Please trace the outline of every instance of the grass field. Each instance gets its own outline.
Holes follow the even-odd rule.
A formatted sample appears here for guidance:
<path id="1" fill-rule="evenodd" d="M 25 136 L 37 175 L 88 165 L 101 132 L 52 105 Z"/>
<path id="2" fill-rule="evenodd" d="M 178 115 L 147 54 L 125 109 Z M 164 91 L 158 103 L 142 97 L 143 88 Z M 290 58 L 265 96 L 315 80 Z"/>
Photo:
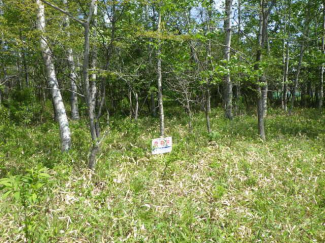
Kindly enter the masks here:
<path id="1" fill-rule="evenodd" d="M 257 119 L 253 116 L 240 116 L 231 121 L 224 120 L 222 110 L 214 110 L 211 116 L 212 134 L 206 134 L 204 114 L 195 114 L 193 123 L 194 127 L 192 134 L 188 132 L 186 117 L 170 115 L 166 117 L 166 135 L 173 137 L 173 150 L 170 154 L 153 156 L 150 151 L 151 139 L 158 137 L 158 118 L 144 118 L 135 123 L 126 118 L 112 118 L 109 132 L 103 143 L 95 174 L 87 169 L 87 156 L 91 142 L 85 121 L 71 122 L 73 137 L 73 148 L 69 153 L 61 154 L 57 126 L 51 121 L 35 126 L 18 126 L 4 120 L 0 127 L 0 189 L 0 242 L 23 242 L 27 237 L 30 242 L 325 242 L 325 115 L 316 110 L 299 110 L 291 117 L 278 110 L 270 111 L 266 122 L 267 142 L 262 142 L 257 135 Z"/>

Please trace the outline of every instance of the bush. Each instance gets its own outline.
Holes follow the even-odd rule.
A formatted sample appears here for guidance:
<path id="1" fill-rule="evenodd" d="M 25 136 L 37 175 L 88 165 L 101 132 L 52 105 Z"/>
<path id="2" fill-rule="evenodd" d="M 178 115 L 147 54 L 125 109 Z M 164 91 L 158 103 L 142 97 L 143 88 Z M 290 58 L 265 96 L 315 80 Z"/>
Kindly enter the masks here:
<path id="1" fill-rule="evenodd" d="M 13 91 L 11 98 L 7 101 L 6 101 L 5 105 L 7 106 L 10 120 L 18 125 L 28 125 L 36 121 L 41 114 L 40 113 L 42 109 L 41 108 L 41 104 L 37 103 L 36 99 L 34 95 L 33 89 L 29 88 L 25 88 L 27 89 L 17 90 Z"/>

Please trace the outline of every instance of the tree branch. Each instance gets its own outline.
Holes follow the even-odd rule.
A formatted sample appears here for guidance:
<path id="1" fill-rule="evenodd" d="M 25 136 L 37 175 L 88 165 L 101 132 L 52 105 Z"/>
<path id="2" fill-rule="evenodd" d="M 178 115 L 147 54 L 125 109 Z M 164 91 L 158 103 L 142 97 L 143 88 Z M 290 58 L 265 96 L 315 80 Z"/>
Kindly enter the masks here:
<path id="1" fill-rule="evenodd" d="M 55 9 L 65 14 L 75 21 L 82 25 L 86 24 L 85 23 L 85 22 L 78 19 L 73 16 L 68 12 L 64 10 L 57 6 L 53 5 L 54 4 L 47 2 L 49 1 L 41 0 L 42 2 Z"/>

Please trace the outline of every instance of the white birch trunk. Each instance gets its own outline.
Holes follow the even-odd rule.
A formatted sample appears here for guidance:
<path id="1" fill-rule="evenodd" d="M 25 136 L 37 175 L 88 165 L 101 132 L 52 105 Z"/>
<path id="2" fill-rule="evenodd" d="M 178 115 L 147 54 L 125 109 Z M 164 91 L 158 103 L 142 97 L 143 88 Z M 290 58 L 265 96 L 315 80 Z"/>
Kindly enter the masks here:
<path id="1" fill-rule="evenodd" d="M 205 94 L 206 101 L 205 110 L 206 120 L 206 124 L 208 133 L 212 132 L 211 131 L 210 118 L 211 106 L 211 102 L 210 87 L 211 79 L 209 76 L 207 79 L 206 96 Z M 210 69 L 211 68 L 212 48 L 211 39 L 208 40 L 207 51 L 207 56 L 206 63 L 207 69 Z M 210 0 L 208 14 L 208 30 L 211 31 L 212 31 L 211 20 L 212 22 L 212 10 L 213 0 Z"/>
<path id="2" fill-rule="evenodd" d="M 160 38 L 161 24 L 161 12 L 159 12 L 158 23 L 158 33 L 159 37 L 158 41 L 157 60 L 158 58 L 157 64 L 158 78 L 157 82 L 158 88 L 158 102 L 159 106 L 160 124 L 160 136 L 163 137 L 164 137 L 164 133 L 165 129 L 164 124 L 164 113 L 163 104 L 162 85 L 162 77 L 161 58 L 161 42 Z"/>
<path id="3" fill-rule="evenodd" d="M 73 55 L 73 51 L 71 47 L 69 47 L 67 51 L 68 53 L 68 61 L 70 69 L 70 73 L 69 74 L 70 78 L 71 92 L 70 100 L 71 108 L 71 117 L 73 120 L 77 120 L 80 118 L 79 113 L 78 104 L 77 87 L 76 82 L 77 80 L 76 69 Z M 69 29 L 70 24 L 69 17 L 65 14 L 64 20 L 65 24 L 65 28 Z M 70 40 L 70 31 L 66 29 L 66 33 Z M 67 0 L 63 0 L 64 5 L 67 7 L 68 2 Z"/>
<path id="4" fill-rule="evenodd" d="M 97 78 L 96 72 L 97 64 L 97 50 L 96 43 L 94 43 L 92 47 L 92 56 L 91 69 L 93 73 L 91 75 L 90 84 L 89 111 L 90 109 L 89 114 L 90 112 L 93 121 L 91 122 L 93 123 L 95 127 L 94 129 L 96 134 L 96 138 L 94 139 L 98 139 L 99 135 L 99 131 L 96 128 L 96 124 L 97 122 L 95 118 L 96 118 L 96 104 L 97 86 L 96 82 Z M 94 27 L 93 36 L 95 40 L 97 33 L 96 29 L 97 25 L 97 18 L 96 20 L 97 14 L 97 2 L 94 6 L 93 16 L 94 16 Z"/>
<path id="5" fill-rule="evenodd" d="M 288 101 L 287 96 L 287 85 L 288 81 L 289 61 L 289 47 L 290 31 L 291 11 L 291 0 L 288 0 L 288 4 L 289 12 L 288 21 L 289 23 L 287 25 L 286 15 L 285 18 L 284 34 L 288 33 L 287 40 L 284 39 L 283 42 L 283 74 L 282 93 L 282 109 L 285 111 L 287 111 L 287 105 Z"/>
<path id="6" fill-rule="evenodd" d="M 230 20 L 231 16 L 232 0 L 226 0 L 226 17 L 224 21 L 224 30 L 226 34 L 225 43 L 225 58 L 228 63 L 230 60 L 230 56 L 231 36 L 231 22 Z M 231 119 L 233 118 L 232 109 L 232 84 L 230 74 L 230 72 L 228 72 L 225 78 L 224 83 L 224 94 L 225 110 L 225 114 L 226 118 Z"/>
<path id="7" fill-rule="evenodd" d="M 324 93 L 324 75 L 325 69 L 324 62 L 321 67 L 320 87 L 319 93 L 319 97 L 318 108 L 322 108 L 323 107 Z M 325 53 L 325 1 L 323 0 L 323 27 L 322 44 L 322 50 L 323 56 Z"/>
<path id="8" fill-rule="evenodd" d="M 289 114 L 291 114 L 294 108 L 296 96 L 297 88 L 298 90 L 299 78 L 302 64 L 305 48 L 305 40 L 301 43 L 300 50 L 299 61 L 298 63 L 297 70 L 294 82 L 293 92 L 292 95 L 291 106 L 289 112 Z M 306 12 L 307 10 L 306 20 L 303 32 L 304 37 L 309 35 L 309 31 L 310 25 L 309 27 L 310 17 L 310 1 L 308 1 L 307 7 Z"/>
<path id="9" fill-rule="evenodd" d="M 93 144 L 90 152 L 89 159 L 88 167 L 93 170 L 95 169 L 96 161 L 96 157 L 100 149 L 99 132 L 96 128 L 96 118 L 95 112 L 96 104 L 96 94 L 97 90 L 96 83 L 96 78 L 97 78 L 95 73 L 92 74 L 91 81 L 89 82 L 88 70 L 89 66 L 89 61 L 90 45 L 89 40 L 90 22 L 93 15 L 97 16 L 97 0 L 92 0 L 91 2 L 87 20 L 84 25 L 85 31 L 84 56 L 83 71 L 83 79 L 85 87 L 85 90 L 88 108 L 88 113 L 90 125 L 90 131 L 92 139 Z M 97 50 L 94 46 L 92 64 L 92 69 L 96 69 L 97 59 Z M 96 29 L 94 34 L 96 37 Z M 96 19 L 94 23 L 96 26 Z"/>
<path id="10" fill-rule="evenodd" d="M 287 85 L 288 81 L 289 63 L 289 57 L 290 59 L 289 52 L 289 40 L 287 40 L 286 47 L 285 62 L 284 70 L 283 83 L 283 98 L 282 96 L 283 102 L 283 108 L 286 112 L 287 110 L 287 101 L 288 103 L 287 94 Z"/>
<path id="11" fill-rule="evenodd" d="M 303 58 L 304 54 L 304 42 L 303 42 L 300 47 L 300 51 L 299 60 L 297 68 L 296 76 L 295 77 L 293 90 L 292 94 L 291 107 L 290 106 L 289 114 L 291 114 L 294 108 L 296 96 L 297 88 L 298 90 L 299 79 L 301 68 Z"/>
<path id="12" fill-rule="evenodd" d="M 44 62 L 46 67 L 47 77 L 48 84 L 50 88 L 54 106 L 57 115 L 57 119 L 59 124 L 62 149 L 64 151 L 70 150 L 71 142 L 71 137 L 68 120 L 66 112 L 56 77 L 55 69 L 52 57 L 52 53 L 48 45 L 48 42 L 45 35 L 45 13 L 44 6 L 41 0 L 36 0 L 38 8 L 37 20 L 37 27 L 41 34 L 40 41 L 40 45 Z"/>
<path id="13" fill-rule="evenodd" d="M 264 118 L 264 111 L 262 89 L 260 85 L 258 83 L 257 87 L 258 97 L 257 103 L 258 123 L 258 128 L 259 134 L 262 140 L 265 140 Z M 264 1 L 262 0 L 260 2 L 261 11 L 260 9 L 259 19 L 259 23 L 258 42 L 258 48 L 256 58 L 256 62 L 255 69 L 258 70 L 259 68 L 259 63 L 260 63 L 262 59 L 262 55 L 263 37 L 262 39 L 263 33 L 263 21 L 264 11 L 263 7 Z M 260 82 L 262 81 L 262 77 L 259 77 L 258 81 Z"/>
<path id="14" fill-rule="evenodd" d="M 239 79 L 235 85 L 234 102 L 233 109 L 235 114 L 238 115 L 239 113 L 240 94 L 241 85 Z M 241 43 L 241 0 L 237 0 L 237 7 L 238 23 L 237 28 L 238 26 L 238 41 L 240 47 Z M 242 61 L 242 59 L 240 56 L 239 60 Z"/>
<path id="15" fill-rule="evenodd" d="M 93 104 L 92 102 L 91 87 L 90 89 L 89 74 L 88 70 L 89 68 L 89 61 L 90 45 L 89 40 L 90 22 L 93 15 L 94 9 L 96 4 L 96 0 L 92 0 L 89 11 L 87 20 L 84 24 L 84 51 L 83 70 L 82 75 L 84 86 L 87 104 L 89 120 L 90 131 L 93 143 L 97 140 L 97 137 L 95 125 L 95 119 L 94 108 L 90 106 Z"/>

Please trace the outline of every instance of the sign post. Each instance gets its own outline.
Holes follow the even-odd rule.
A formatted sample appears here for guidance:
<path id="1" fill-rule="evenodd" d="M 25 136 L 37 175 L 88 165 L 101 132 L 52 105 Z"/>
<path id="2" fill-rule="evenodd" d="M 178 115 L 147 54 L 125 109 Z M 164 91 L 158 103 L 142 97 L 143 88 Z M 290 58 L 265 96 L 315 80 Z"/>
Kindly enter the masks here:
<path id="1" fill-rule="evenodd" d="M 153 139 L 152 142 L 152 154 L 161 154 L 168 153 L 172 151 L 172 137 L 167 137 L 165 138 L 161 138 Z"/>

